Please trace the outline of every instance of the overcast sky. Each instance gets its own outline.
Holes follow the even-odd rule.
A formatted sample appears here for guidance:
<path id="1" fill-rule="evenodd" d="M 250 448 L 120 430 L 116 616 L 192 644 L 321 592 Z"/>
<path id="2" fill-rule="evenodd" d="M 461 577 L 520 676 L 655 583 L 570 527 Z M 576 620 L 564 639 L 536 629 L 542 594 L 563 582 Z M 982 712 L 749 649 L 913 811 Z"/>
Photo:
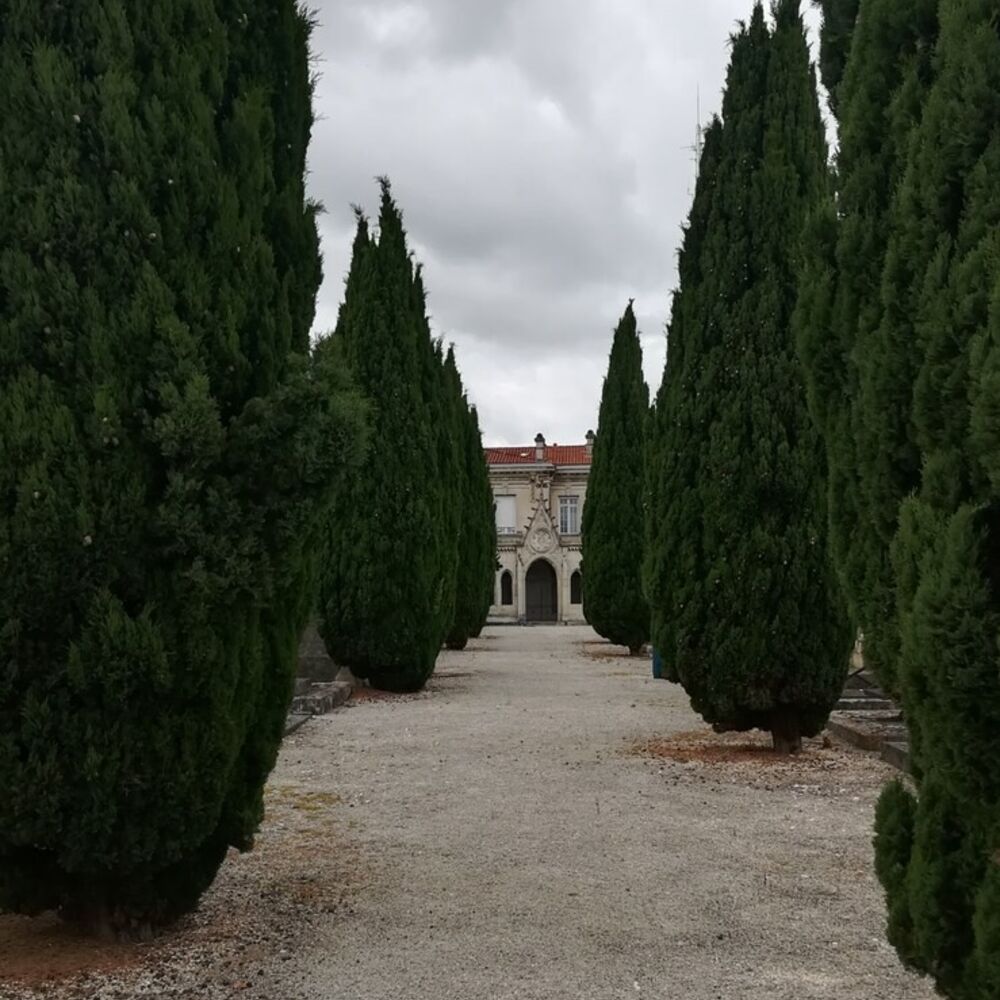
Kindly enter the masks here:
<path id="1" fill-rule="evenodd" d="M 582 442 L 587 428 L 594 427 L 613 329 L 629 298 L 635 297 L 651 393 L 659 386 L 670 297 L 676 278 L 676 254 L 692 194 L 698 93 L 703 121 L 720 108 L 731 30 L 752 10 L 752 0 L 357 0 L 313 0 L 321 23 L 313 42 L 319 74 L 311 165 L 311 192 L 327 207 L 321 225 L 326 277 L 318 305 L 316 332 L 333 329 L 343 289 L 353 231 L 352 202 L 378 214 L 377 174 L 390 176 L 414 250 L 423 264 L 434 331 L 453 343 L 470 398 L 478 406 L 486 444 L 526 444 L 541 430 L 552 444 Z"/>

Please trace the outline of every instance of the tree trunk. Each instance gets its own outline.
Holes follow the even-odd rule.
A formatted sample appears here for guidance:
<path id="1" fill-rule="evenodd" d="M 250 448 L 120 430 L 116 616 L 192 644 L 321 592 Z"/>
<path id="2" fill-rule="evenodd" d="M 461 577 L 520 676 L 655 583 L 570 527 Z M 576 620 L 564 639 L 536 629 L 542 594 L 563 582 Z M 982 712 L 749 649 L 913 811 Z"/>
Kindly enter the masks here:
<path id="1" fill-rule="evenodd" d="M 155 928 L 149 917 L 130 913 L 123 908 L 114 906 L 105 902 L 96 902 L 90 905 L 77 904 L 63 908 L 58 912 L 62 919 L 78 928 L 85 934 L 96 939 L 121 943 L 142 942 L 150 942 L 155 936 Z"/>
<path id="2" fill-rule="evenodd" d="M 798 754 L 802 749 L 802 740 L 798 716 L 793 709 L 786 708 L 777 710 L 772 714 L 771 729 L 774 749 L 778 754 L 787 755 Z"/>

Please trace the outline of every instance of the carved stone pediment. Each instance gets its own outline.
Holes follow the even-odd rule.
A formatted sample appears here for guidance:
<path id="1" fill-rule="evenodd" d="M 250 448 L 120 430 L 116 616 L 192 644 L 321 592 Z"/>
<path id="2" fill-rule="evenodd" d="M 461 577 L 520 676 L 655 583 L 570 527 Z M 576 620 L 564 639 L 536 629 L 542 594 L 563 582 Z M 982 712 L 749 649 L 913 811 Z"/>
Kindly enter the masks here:
<path id="1" fill-rule="evenodd" d="M 536 508 L 526 533 L 525 544 L 530 553 L 536 555 L 545 555 L 550 553 L 558 547 L 559 543 L 557 533 L 546 505 L 538 504 Z"/>

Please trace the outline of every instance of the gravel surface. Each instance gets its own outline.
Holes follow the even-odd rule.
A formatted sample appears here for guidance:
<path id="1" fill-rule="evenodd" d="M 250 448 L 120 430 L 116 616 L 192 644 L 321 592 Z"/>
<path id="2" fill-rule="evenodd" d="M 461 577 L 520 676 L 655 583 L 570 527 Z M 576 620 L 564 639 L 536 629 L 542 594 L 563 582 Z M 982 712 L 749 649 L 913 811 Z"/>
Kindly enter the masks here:
<path id="1" fill-rule="evenodd" d="M 152 945 L 116 946 L 78 941 L 54 921 L 0 918 L 0 997 L 117 1000 L 134 997 L 255 998 L 262 1000 L 559 1000 L 650 997 L 668 1000 L 932 1000 L 931 986 L 905 972 L 884 940 L 882 899 L 871 871 L 871 825 L 877 791 L 892 772 L 873 757 L 817 739 L 792 763 L 774 758 L 760 739 L 707 732 L 677 687 L 649 679 L 648 662 L 620 655 L 584 628 L 491 628 L 464 653 L 444 653 L 429 689 L 413 697 L 364 697 L 288 737 L 268 792 L 269 814 L 255 852 L 229 860 L 198 913 Z"/>

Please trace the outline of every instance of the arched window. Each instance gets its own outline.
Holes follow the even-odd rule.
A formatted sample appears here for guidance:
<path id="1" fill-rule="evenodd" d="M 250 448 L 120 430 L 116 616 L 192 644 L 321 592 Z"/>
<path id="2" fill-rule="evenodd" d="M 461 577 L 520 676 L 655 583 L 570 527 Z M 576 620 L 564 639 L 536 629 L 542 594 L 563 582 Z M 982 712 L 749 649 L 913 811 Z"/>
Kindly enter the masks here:
<path id="1" fill-rule="evenodd" d="M 501 596 L 500 605 L 508 607 L 513 605 L 513 579 L 510 571 L 504 571 L 501 576 L 500 581 L 500 588 Z"/>
<path id="2" fill-rule="evenodd" d="M 570 600 L 572 605 L 582 605 L 582 572 L 578 570 L 572 574 L 570 584 Z"/>

